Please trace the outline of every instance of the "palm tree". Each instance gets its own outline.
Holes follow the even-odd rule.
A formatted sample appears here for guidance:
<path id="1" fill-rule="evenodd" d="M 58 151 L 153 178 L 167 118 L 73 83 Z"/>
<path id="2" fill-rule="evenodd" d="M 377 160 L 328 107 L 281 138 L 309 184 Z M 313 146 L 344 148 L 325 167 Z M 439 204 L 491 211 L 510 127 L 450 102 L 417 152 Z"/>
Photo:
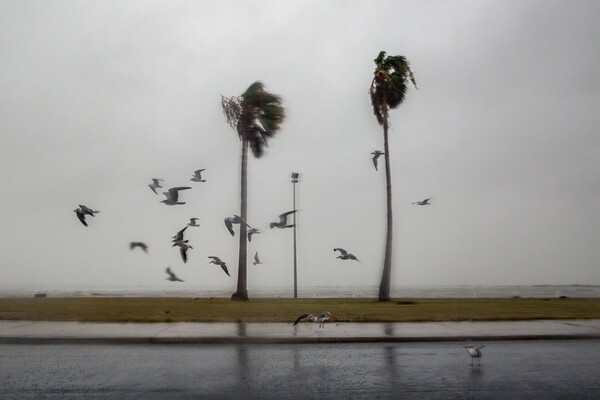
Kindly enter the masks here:
<path id="1" fill-rule="evenodd" d="M 376 67 L 369 91 L 374 114 L 379 125 L 383 127 L 387 198 L 387 229 L 385 255 L 382 276 L 379 291 L 379 301 L 390 301 L 390 295 L 393 229 L 392 198 L 390 164 L 390 154 L 388 140 L 388 130 L 389 126 L 388 117 L 389 110 L 397 108 L 404 100 L 408 87 L 409 79 L 416 87 L 416 83 L 408 62 L 404 56 L 387 56 L 385 51 L 381 51 L 375 61 Z"/>
<path id="2" fill-rule="evenodd" d="M 249 145 L 256 158 L 260 158 L 264 153 L 264 149 L 269 139 L 275 136 L 285 118 L 285 111 L 282 105 L 281 97 L 265 91 L 262 83 L 258 81 L 251 85 L 241 96 L 228 98 L 222 96 L 221 103 L 223 111 L 230 126 L 236 129 L 242 143 L 241 160 L 241 208 L 240 215 L 244 221 L 247 221 L 247 155 Z M 247 284 L 247 226 L 241 222 L 239 237 L 239 255 L 237 291 L 232 295 L 231 300 L 238 301 L 248 301 Z"/>

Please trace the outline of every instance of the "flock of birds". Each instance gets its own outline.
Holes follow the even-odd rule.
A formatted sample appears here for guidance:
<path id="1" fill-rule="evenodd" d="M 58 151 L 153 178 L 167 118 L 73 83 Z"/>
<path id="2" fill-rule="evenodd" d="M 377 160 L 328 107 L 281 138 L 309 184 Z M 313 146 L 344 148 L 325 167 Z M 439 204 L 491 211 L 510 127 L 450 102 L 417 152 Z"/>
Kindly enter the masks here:
<path id="1" fill-rule="evenodd" d="M 184 233 L 188 227 L 199 227 L 198 220 L 200 219 L 195 217 L 190 219 L 186 226 L 175 234 L 172 238 L 172 247 L 178 247 L 182 261 L 187 264 L 187 254 L 188 250 L 193 248 L 188 239 L 184 239 Z M 237 215 L 233 215 L 224 219 L 225 226 L 231 235 L 235 237 L 235 232 L 233 226 L 237 224 L 244 224 L 247 228 L 247 238 L 250 243 L 253 235 L 260 234 L 260 230 L 249 225 L 244 219 Z M 160 202 L 170 206 L 187 204 L 183 201 L 180 201 L 180 192 L 186 190 L 193 188 L 189 186 L 179 186 L 170 188 L 166 191 L 162 192 L 166 198 Z M 80 205 L 74 211 L 77 217 L 84 226 L 89 226 L 85 216 L 95 217 L 100 211 L 94 210 L 84 205 Z M 281 229 L 293 227 L 293 224 L 288 222 L 288 217 L 298 210 L 292 210 L 279 215 L 278 220 L 270 223 L 270 229 L 279 228 Z M 219 265 L 227 276 L 231 276 L 228 270 L 226 263 L 217 256 L 207 256 L 211 260 L 209 264 Z M 157 190 L 163 188 L 162 183 L 165 180 L 158 178 L 152 178 L 152 183 L 147 186 L 156 194 L 159 194 Z M 148 254 L 148 246 L 145 242 L 133 241 L 130 244 L 130 251 L 138 248 Z M 183 282 L 169 266 L 165 271 L 167 275 L 166 280 L 173 282 Z M 196 182 L 207 182 L 202 177 L 202 173 L 206 169 L 197 169 L 193 174 L 191 181 Z M 263 264 L 259 256 L 257 251 L 254 256 L 253 265 L 258 265 Z"/>
<path id="2" fill-rule="evenodd" d="M 199 227 L 198 218 L 190 218 L 190 222 L 172 238 L 172 247 L 179 247 L 180 255 L 185 264 L 187 261 L 187 251 L 194 248 L 189 244 L 189 240 L 184 239 L 184 232 L 189 227 Z M 247 238 L 250 243 L 253 235 L 260 234 L 260 230 L 251 226 L 241 217 L 237 215 L 224 218 L 224 224 L 231 235 L 235 237 L 235 232 L 233 226 L 237 224 L 244 224 L 247 229 Z M 187 204 L 183 201 L 180 201 L 180 192 L 193 188 L 189 186 L 178 186 L 170 188 L 162 193 L 166 198 L 160 202 L 170 206 L 181 205 Z M 272 222 L 269 225 L 271 229 L 276 228 L 282 229 L 294 227 L 288 220 L 291 215 L 297 212 L 297 210 L 292 210 L 279 214 L 278 221 Z M 84 205 L 80 205 L 75 211 L 77 217 L 84 226 L 88 227 L 87 216 L 95 217 L 95 215 L 101 211 L 94 210 Z M 354 254 L 348 252 L 342 248 L 334 248 L 333 252 L 340 252 L 336 259 L 360 261 Z M 231 276 L 227 268 L 226 263 L 216 256 L 209 256 L 210 263 L 220 266 L 227 276 Z M 158 178 L 152 178 L 152 183 L 147 186 L 156 194 L 160 193 L 156 190 L 164 187 L 160 184 L 165 180 Z M 133 241 L 129 243 L 131 251 L 138 248 L 148 253 L 148 245 L 142 242 Z M 201 183 L 207 180 L 202 178 L 202 173 L 206 169 L 195 170 L 190 181 Z M 165 271 L 167 275 L 166 279 L 172 282 L 183 282 L 183 280 L 179 279 L 169 266 Z M 374 167 L 378 171 L 378 158 L 386 153 L 376 150 L 371 153 Z M 430 205 L 431 197 L 426 199 L 411 203 L 421 206 Z M 254 256 L 253 266 L 262 264 L 257 251 Z"/>

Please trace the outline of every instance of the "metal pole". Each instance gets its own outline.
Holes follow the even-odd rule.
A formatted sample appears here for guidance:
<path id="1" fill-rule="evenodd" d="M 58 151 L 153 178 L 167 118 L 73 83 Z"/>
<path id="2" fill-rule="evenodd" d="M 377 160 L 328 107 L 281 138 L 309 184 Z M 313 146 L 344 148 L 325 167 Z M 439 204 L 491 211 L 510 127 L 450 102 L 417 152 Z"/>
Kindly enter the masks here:
<path id="1" fill-rule="evenodd" d="M 296 239 L 296 225 L 297 227 L 296 215 L 296 211 L 293 215 L 293 234 L 294 256 L 294 298 L 297 299 L 297 260 Z M 299 174 L 294 172 L 292 173 L 293 193 L 293 210 L 296 210 L 296 183 L 298 182 L 298 178 Z"/>

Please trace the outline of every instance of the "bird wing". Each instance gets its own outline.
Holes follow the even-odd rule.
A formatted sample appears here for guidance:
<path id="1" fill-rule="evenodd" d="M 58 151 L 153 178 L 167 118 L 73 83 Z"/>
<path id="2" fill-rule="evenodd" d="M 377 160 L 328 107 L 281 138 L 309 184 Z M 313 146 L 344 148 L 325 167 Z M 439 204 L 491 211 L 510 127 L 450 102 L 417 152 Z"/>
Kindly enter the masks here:
<path id="1" fill-rule="evenodd" d="M 258 262 L 260 261 L 258 256 L 258 252 L 256 252 L 254 258 L 254 260 Z"/>
<path id="2" fill-rule="evenodd" d="M 210 258 L 214 261 L 211 261 L 211 263 L 213 262 L 217 263 L 221 262 L 220 258 L 215 256 L 208 256 L 208 258 Z"/>
<path id="3" fill-rule="evenodd" d="M 281 214 L 280 213 L 279 219 L 280 217 L 280 223 L 283 224 L 287 224 L 287 219 L 288 215 L 292 214 L 296 212 L 296 210 L 292 210 L 294 211 L 289 211 L 285 213 Z"/>
<path id="4" fill-rule="evenodd" d="M 187 228 L 187 226 L 185 227 L 179 231 L 177 233 L 174 238 L 176 241 L 180 241 L 183 240 L 184 232 Z"/>
<path id="5" fill-rule="evenodd" d="M 227 268 L 225 263 L 223 262 L 222 262 L 219 264 L 225 273 L 229 276 L 230 276 L 230 275 Z"/>
<path id="6" fill-rule="evenodd" d="M 137 244 L 134 242 L 130 242 L 130 249 L 134 249 L 135 248 Z"/>
<path id="7" fill-rule="evenodd" d="M 168 193 L 169 193 L 171 198 L 173 201 L 177 201 L 178 199 L 178 192 L 182 190 L 192 189 L 190 188 L 192 187 L 176 187 L 168 189 Z"/>
<path id="8" fill-rule="evenodd" d="M 85 214 L 78 210 L 76 210 L 76 214 L 78 218 L 84 226 L 88 226 L 87 222 L 85 220 Z"/>
<path id="9" fill-rule="evenodd" d="M 347 250 L 346 252 L 343 248 L 335 248 L 332 250 L 337 251 L 339 251 L 341 256 L 343 256 L 347 254 Z"/>
<path id="10" fill-rule="evenodd" d="M 140 246 L 143 250 L 143 251 L 147 253 L 148 251 L 148 246 L 144 243 L 140 242 L 142 243 L 139 244 Z"/>
<path id="11" fill-rule="evenodd" d="M 149 185 L 148 185 L 152 191 L 156 194 L 158 194 L 157 190 L 156 192 L 156 187 L 157 187 L 159 186 L 154 186 L 151 184 Z"/>
<path id="12" fill-rule="evenodd" d="M 376 171 L 378 170 L 378 160 L 377 160 L 379 156 L 378 154 L 375 154 L 372 159 L 374 167 L 375 167 Z"/>
<path id="13" fill-rule="evenodd" d="M 304 313 L 297 318 L 293 324 L 294 325 L 296 325 L 303 320 L 309 317 L 313 316 L 313 314 L 309 313 Z"/>
<path id="14" fill-rule="evenodd" d="M 205 170 L 206 169 L 200 169 L 195 171 L 194 172 L 195 176 L 199 178 L 200 180 L 201 176 L 201 172 Z"/>
<path id="15" fill-rule="evenodd" d="M 224 221 L 225 225 L 232 236 L 235 236 L 235 231 L 233 230 L 232 223 L 230 218 L 225 218 Z"/>
<path id="16" fill-rule="evenodd" d="M 187 261 L 187 247 L 180 247 L 180 254 L 185 264 Z"/>

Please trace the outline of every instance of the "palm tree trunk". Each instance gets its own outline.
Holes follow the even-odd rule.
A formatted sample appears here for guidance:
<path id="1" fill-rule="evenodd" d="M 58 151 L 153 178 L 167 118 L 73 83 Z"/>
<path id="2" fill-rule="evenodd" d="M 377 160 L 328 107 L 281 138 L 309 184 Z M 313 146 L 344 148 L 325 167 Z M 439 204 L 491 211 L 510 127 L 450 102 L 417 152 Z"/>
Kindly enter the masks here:
<path id="1" fill-rule="evenodd" d="M 244 222 L 240 223 L 239 240 L 239 250 L 238 273 L 237 291 L 231 295 L 231 301 L 248 301 L 247 284 L 247 228 Z M 242 139 L 241 170 L 241 208 L 240 215 L 245 222 L 247 219 L 247 169 L 248 147 L 248 142 L 246 139 Z"/>
<path id="2" fill-rule="evenodd" d="M 387 228 L 385 254 L 382 276 L 379 291 L 379 301 L 390 301 L 391 270 L 392 254 L 393 225 L 392 204 L 392 192 L 390 166 L 390 157 L 388 141 L 388 125 L 387 120 L 383 123 L 384 135 L 384 152 L 386 175 L 387 203 Z"/>

